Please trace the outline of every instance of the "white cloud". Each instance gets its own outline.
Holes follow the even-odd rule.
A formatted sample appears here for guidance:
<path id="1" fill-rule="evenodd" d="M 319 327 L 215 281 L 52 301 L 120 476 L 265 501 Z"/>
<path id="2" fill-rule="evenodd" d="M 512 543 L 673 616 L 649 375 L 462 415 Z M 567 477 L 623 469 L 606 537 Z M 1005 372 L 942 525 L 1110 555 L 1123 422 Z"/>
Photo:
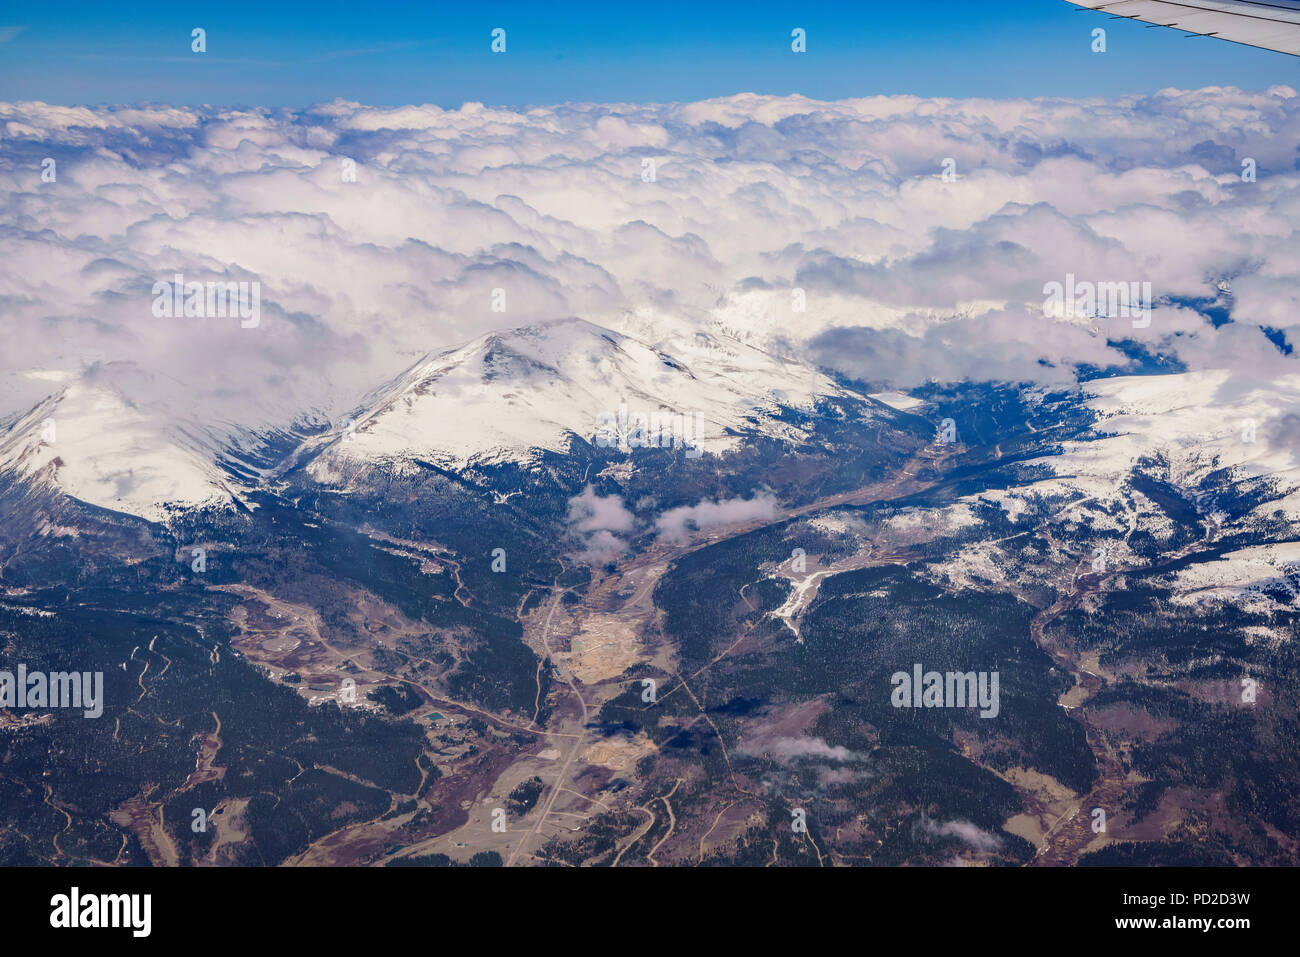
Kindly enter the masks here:
<path id="1" fill-rule="evenodd" d="M 682 506 L 667 510 L 656 519 L 657 533 L 660 539 L 674 543 L 686 541 L 692 532 L 754 520 L 773 520 L 779 512 L 775 496 L 770 491 L 762 491 L 747 499 L 736 498 L 716 501 L 705 501 L 689 506 Z"/>
<path id="2" fill-rule="evenodd" d="M 627 550 L 626 536 L 637 526 L 635 516 L 627 510 L 619 496 L 599 496 L 591 485 L 587 485 L 581 493 L 569 499 L 567 520 L 570 531 L 582 546 L 580 559 L 594 564 L 614 560 Z"/>
<path id="3" fill-rule="evenodd" d="M 809 736 L 799 737 L 777 736 L 768 738 L 764 737 L 741 742 L 737 749 L 739 753 L 769 758 L 781 764 L 788 764 L 799 759 L 809 759 L 833 762 L 845 762 L 862 760 L 860 755 L 842 746 L 832 746 L 822 738 Z M 826 783 L 843 783 L 851 777 L 830 777 Z"/>
<path id="4" fill-rule="evenodd" d="M 613 328 L 656 317 L 729 329 L 751 340 L 901 389 L 934 378 L 1070 379 L 1074 363 L 1124 363 L 1106 335 L 1118 333 L 1197 369 L 1226 368 L 1264 376 L 1290 364 L 1256 326 L 1295 331 L 1300 322 L 1300 172 L 1300 96 L 1280 86 L 1263 93 L 1217 88 L 1116 99 L 1005 101 L 875 97 L 835 102 L 745 95 L 685 105 L 562 105 L 517 112 L 481 106 L 376 108 L 340 101 L 300 112 L 152 106 L 95 108 L 0 103 L 0 252 L 7 264 L 0 283 L 7 347 L 0 356 L 0 419 L 22 412 L 43 396 L 29 371 L 81 371 L 97 363 L 129 362 L 182 384 L 173 401 L 215 430 L 282 428 L 298 416 L 339 419 L 363 395 L 425 354 L 493 329 L 576 315 Z M 1231 279 L 1233 322 L 1217 330 L 1192 309 L 1160 308 L 1149 329 L 1043 318 L 1042 285 L 1070 273 L 1097 281 L 1149 280 L 1157 297 L 1209 298 L 1218 279 Z M 262 281 L 263 321 L 255 331 L 215 322 L 155 321 L 149 314 L 150 286 L 178 271 L 193 279 L 246 278 Z M 490 310 L 495 287 L 509 292 L 505 315 Z M 1241 162 L 1257 163 L 1258 182 L 1241 182 Z M 790 308 L 796 285 L 808 295 L 805 314 Z M 946 157 L 956 160 L 957 182 L 939 178 Z M 56 182 L 40 178 L 44 158 L 57 162 Z M 646 158 L 656 161 L 654 183 L 641 178 Z M 356 182 L 344 181 L 345 159 L 356 162 Z"/>
<path id="5" fill-rule="evenodd" d="M 1001 839 L 970 822 L 962 820 L 955 820 L 938 824 L 923 815 L 921 821 L 922 830 L 929 835 L 937 837 L 954 837 L 975 850 L 984 851 L 993 851 L 1001 846 Z"/>

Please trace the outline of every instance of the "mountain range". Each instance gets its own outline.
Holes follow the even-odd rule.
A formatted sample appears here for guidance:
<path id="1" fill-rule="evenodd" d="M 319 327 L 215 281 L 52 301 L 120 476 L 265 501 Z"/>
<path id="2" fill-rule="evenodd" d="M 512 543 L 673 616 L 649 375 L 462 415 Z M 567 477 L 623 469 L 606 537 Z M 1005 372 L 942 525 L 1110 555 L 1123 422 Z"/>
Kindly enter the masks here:
<path id="1" fill-rule="evenodd" d="M 68 661 L 105 675 L 104 722 L 8 711 L 0 860 L 10 863 L 702 863 L 1293 863 L 1299 858 L 1294 674 L 1300 609 L 1300 494 L 1296 480 L 1298 376 L 1248 382 L 1220 371 L 1099 372 L 1070 387 L 967 381 L 886 392 L 713 327 L 567 319 L 500 331 L 428 355 L 364 395 L 306 409 L 273 392 L 249 397 L 243 421 L 206 415 L 180 379 L 124 361 L 41 378 L 50 394 L 7 424 L 0 447 L 0 638 L 7 656 L 56 671 Z M 890 676 L 922 667 L 1000 675 L 1001 703 L 984 714 L 891 705 Z M 627 441 L 646 421 L 691 417 L 691 444 Z M 195 807 L 211 813 L 212 833 L 187 829 Z M 808 830 L 790 831 L 792 808 L 807 814 Z"/>

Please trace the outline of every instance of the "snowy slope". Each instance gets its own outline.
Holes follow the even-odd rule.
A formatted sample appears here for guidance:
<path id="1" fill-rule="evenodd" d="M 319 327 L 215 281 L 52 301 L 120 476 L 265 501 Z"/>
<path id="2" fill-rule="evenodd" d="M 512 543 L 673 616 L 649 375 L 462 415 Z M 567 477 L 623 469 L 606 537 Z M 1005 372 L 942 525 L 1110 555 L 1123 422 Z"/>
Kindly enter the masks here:
<path id="1" fill-rule="evenodd" d="M 1233 376 L 1227 371 L 1215 370 L 1168 375 L 1114 378 L 1089 383 L 1088 388 L 1095 395 L 1088 404 L 1103 416 L 1098 428 L 1118 435 L 1098 443 L 1077 443 L 1070 453 L 1072 468 L 1098 475 L 1110 475 L 1120 463 L 1160 449 L 1187 469 L 1186 479 L 1193 479 L 1213 464 L 1235 467 L 1252 476 L 1271 475 L 1294 483 L 1294 470 L 1300 462 L 1300 447 L 1287 440 L 1285 416 L 1300 408 L 1300 376 L 1275 377 L 1267 381 Z"/>
<path id="2" fill-rule="evenodd" d="M 347 431 L 337 432 L 321 448 L 308 470 L 321 481 L 335 480 L 350 463 L 393 464 L 417 457 L 451 468 L 510 461 L 529 462 L 539 449 L 566 452 L 573 436 L 593 441 L 601 414 L 616 415 L 623 405 L 631 412 L 700 415 L 704 424 L 699 445 L 706 453 L 732 449 L 740 439 L 725 432 L 761 432 L 796 442 L 805 436 L 799 428 L 774 420 L 784 407 L 808 410 L 823 396 L 856 398 L 807 365 L 784 361 L 721 334 L 659 325 L 650 341 L 574 318 L 486 335 L 460 348 L 427 357 L 368 400 Z"/>
<path id="3" fill-rule="evenodd" d="M 759 432 L 797 443 L 806 433 L 776 417 L 791 409 L 811 410 L 822 396 L 864 402 L 806 365 L 785 361 L 721 334 L 660 320 L 653 328 L 634 322 L 645 339 L 573 319 L 486 335 L 462 347 L 429 356 L 364 400 L 347 426 L 305 444 L 294 460 L 311 457 L 310 473 L 326 482 L 357 464 L 401 467 L 415 457 L 451 468 L 505 461 L 529 462 L 543 449 L 564 453 L 574 436 L 593 441 L 601 414 L 669 412 L 691 416 L 698 429 L 692 444 L 710 453 L 735 447 L 739 433 Z M 128 363 L 112 363 L 73 374 L 38 373 L 39 384 L 55 390 L 0 434 L 0 473 L 26 479 L 87 503 L 160 521 L 174 510 L 235 503 L 243 490 L 276 471 L 262 436 L 288 436 L 293 421 L 321 421 L 322 410 L 292 408 L 293 396 L 251 389 L 237 405 L 241 422 L 217 417 L 181 382 Z"/>
<path id="4" fill-rule="evenodd" d="M 1224 535 L 1258 534 L 1282 520 L 1300 520 L 1300 376 L 1276 376 L 1270 379 L 1235 377 L 1221 370 L 1173 374 L 1111 378 L 1085 383 L 1085 403 L 1099 415 L 1091 437 L 1062 443 L 1061 454 L 1034 460 L 1050 477 L 978 493 L 926 517 L 926 526 L 945 528 L 961 509 L 996 502 L 1019 532 L 964 548 L 950 560 L 934 566 L 934 573 L 955 588 L 1016 576 L 1020 582 L 1041 584 L 1089 570 L 1100 546 L 1111 568 L 1141 568 L 1196 541 L 1205 548 Z M 1273 544 L 1233 550 L 1216 560 L 1195 563 L 1164 580 L 1178 601 L 1229 600 L 1245 605 L 1267 604 L 1262 589 L 1295 590 L 1284 581 L 1298 572 L 1295 544 Z M 1217 507 L 1221 495 L 1231 499 L 1236 490 L 1268 488 L 1251 510 L 1231 515 Z M 1170 499 L 1188 503 L 1190 518 L 1175 518 L 1141 489 L 1171 489 Z M 1025 537 L 1032 529 L 1048 529 L 1049 535 Z"/>
<path id="5" fill-rule="evenodd" d="M 0 472 L 33 482 L 87 503 L 156 521 L 164 521 L 172 510 L 234 503 L 236 492 L 219 462 L 233 442 L 234 426 L 215 428 L 183 410 L 184 383 L 144 371 L 128 362 L 94 367 L 79 375 L 44 376 L 62 385 L 0 435 Z"/>
<path id="6" fill-rule="evenodd" d="M 1266 608 L 1271 602 L 1263 590 L 1268 589 L 1273 595 L 1284 596 L 1293 604 L 1299 596 L 1295 583 L 1300 579 L 1300 543 L 1291 542 L 1264 546 L 1253 546 L 1226 553 L 1220 560 L 1194 564 L 1180 570 L 1171 576 L 1170 586 L 1178 603 L 1194 603 L 1209 600 L 1231 601 Z"/>
<path id="7" fill-rule="evenodd" d="M 1300 375 L 1276 377 L 1263 381 L 1217 370 L 1160 375 L 1107 378 L 1086 383 L 1087 405 L 1099 414 L 1095 438 L 1063 443 L 1063 455 L 1036 460 L 1034 464 L 1045 466 L 1058 476 L 1023 488 L 983 494 L 985 500 L 999 500 L 1013 513 L 1027 491 L 1104 502 L 1115 497 L 1140 459 L 1161 456 L 1168 464 L 1167 480 L 1178 487 L 1196 488 L 1209 473 L 1226 468 L 1238 479 L 1270 478 L 1284 488 L 1300 486 L 1300 421 L 1293 418 L 1300 409 Z M 1300 508 L 1290 513 L 1300 518 Z M 1285 504 L 1299 504 L 1294 497 Z"/>

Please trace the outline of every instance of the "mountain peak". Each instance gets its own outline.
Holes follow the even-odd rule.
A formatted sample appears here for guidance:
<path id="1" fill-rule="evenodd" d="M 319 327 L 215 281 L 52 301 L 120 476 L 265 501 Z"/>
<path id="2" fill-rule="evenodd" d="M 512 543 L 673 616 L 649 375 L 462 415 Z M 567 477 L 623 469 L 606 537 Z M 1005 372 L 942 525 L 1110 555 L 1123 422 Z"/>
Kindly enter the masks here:
<path id="1" fill-rule="evenodd" d="M 717 333 L 677 334 L 656 344 L 576 317 L 489 333 L 465 345 L 428 356 L 368 398 L 344 429 L 322 450 L 310 469 L 319 480 L 336 480 L 349 465 L 394 464 L 417 457 L 449 468 L 503 461 L 531 462 L 542 449 L 564 454 L 573 439 L 592 440 L 600 417 L 626 407 L 634 412 L 696 415 L 709 425 L 700 444 L 706 452 L 722 452 L 737 446 L 740 434 L 752 431 L 794 439 L 796 430 L 775 418 L 783 408 L 811 408 L 821 396 L 845 394 L 843 389 L 812 368 L 782 360 Z"/>
<path id="2" fill-rule="evenodd" d="M 111 367 L 93 366 L 42 401 L 15 422 L 0 440 L 0 468 L 38 485 L 47 486 L 89 504 L 158 521 L 165 519 L 172 507 L 186 508 L 230 504 L 235 499 L 216 460 L 221 446 L 206 429 L 175 414 L 176 406 L 160 395 L 156 379 L 129 363 L 116 363 Z"/>

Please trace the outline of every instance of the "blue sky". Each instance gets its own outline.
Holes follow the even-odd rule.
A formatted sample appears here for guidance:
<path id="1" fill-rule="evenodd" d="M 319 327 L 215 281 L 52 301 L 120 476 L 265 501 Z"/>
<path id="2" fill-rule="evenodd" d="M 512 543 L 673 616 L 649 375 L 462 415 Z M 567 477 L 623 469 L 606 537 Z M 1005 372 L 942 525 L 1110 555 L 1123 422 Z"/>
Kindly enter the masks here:
<path id="1" fill-rule="evenodd" d="M 342 98 L 375 104 L 431 103 L 455 107 L 468 100 L 509 106 L 577 100 L 655 102 L 691 100 L 748 91 L 833 98 L 889 93 L 954 96 L 1102 95 L 1218 85 L 1260 89 L 1279 83 L 1300 87 L 1300 59 L 1083 12 L 1059 0 L 947 0 L 888 3 L 747 2 L 457 3 L 322 2 L 307 4 L 237 2 L 178 4 L 63 1 L 12 5 L 0 23 L 0 100 L 37 100 L 65 104 L 136 103 L 296 106 Z M 1099 25 L 1109 29 L 1109 53 L 1090 52 L 1090 31 Z M 495 56 L 488 48 L 493 27 L 507 29 L 507 53 Z M 789 34 L 795 26 L 807 30 L 808 53 L 792 54 Z M 207 53 L 190 52 L 190 30 L 207 29 Z"/>

